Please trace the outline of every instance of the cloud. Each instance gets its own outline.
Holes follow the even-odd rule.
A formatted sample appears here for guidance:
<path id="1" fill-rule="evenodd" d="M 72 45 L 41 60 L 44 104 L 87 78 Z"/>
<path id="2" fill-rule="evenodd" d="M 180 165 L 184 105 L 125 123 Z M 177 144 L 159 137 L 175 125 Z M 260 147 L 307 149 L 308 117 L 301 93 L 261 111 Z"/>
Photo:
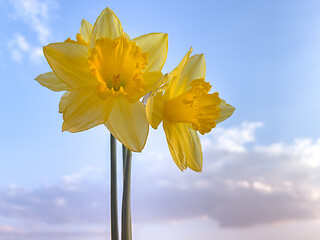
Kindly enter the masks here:
<path id="1" fill-rule="evenodd" d="M 5 191 L 0 192 L 0 215 L 22 219 L 34 222 L 45 222 L 49 224 L 74 223 L 102 223 L 106 221 L 108 209 L 108 199 L 104 184 L 102 182 L 88 181 L 82 180 L 81 182 L 74 179 L 70 182 L 70 176 L 66 176 L 66 179 L 54 185 L 48 186 L 32 191 L 27 191 L 27 190 L 14 185 L 12 185 Z"/>
<path id="2" fill-rule="evenodd" d="M 228 128 L 217 128 L 213 134 L 206 135 L 202 140 L 204 153 L 204 171 L 200 174 L 189 172 L 179 174 L 165 169 L 153 173 L 145 179 L 141 179 L 141 183 L 148 180 L 148 188 L 139 190 L 134 198 L 138 214 L 139 220 L 149 219 L 155 221 L 161 220 L 166 221 L 181 220 L 205 216 L 217 222 L 223 227 L 246 227 L 260 224 L 264 224 L 294 220 L 311 219 L 320 219 L 320 180 L 319 176 L 320 146 L 320 140 L 304 139 L 295 139 L 292 144 L 276 143 L 268 145 L 258 145 L 255 136 L 255 131 L 264 124 L 257 122 L 255 123 L 244 123 L 239 126 Z M 144 208 L 145 215 L 140 214 Z"/>
<path id="3" fill-rule="evenodd" d="M 0 226 L 0 238 L 8 240 L 21 240 L 19 239 L 28 240 L 53 240 L 57 239 L 70 240 L 98 240 L 110 234 L 106 230 L 96 229 L 83 229 L 79 228 L 76 230 L 43 230 L 21 229 L 8 225 Z"/>
<path id="4" fill-rule="evenodd" d="M 42 45 L 43 44 L 46 43 L 52 32 L 49 26 L 50 18 L 50 13 L 57 8 L 57 3 L 54 1 L 50 1 L 28 0 L 10 0 L 10 2 L 14 8 L 14 13 L 10 14 L 14 19 L 22 21 L 31 27 L 33 31 L 37 32 L 38 39 Z"/>
<path id="5" fill-rule="evenodd" d="M 320 220 L 320 176 L 319 172 L 320 146 L 320 139 L 315 140 L 306 138 L 295 139 L 291 144 L 281 142 L 264 145 L 259 145 L 254 133 L 264 124 L 257 122 L 247 123 L 228 128 L 218 128 L 211 134 L 206 135 L 202 138 L 204 155 L 204 168 L 203 173 L 197 173 L 190 171 L 180 172 L 171 159 L 168 150 L 151 136 L 150 143 L 144 153 L 134 158 L 132 199 L 133 221 L 137 223 L 164 222 L 173 222 L 204 217 L 215 221 L 222 227 L 246 227 L 262 224 L 301 220 Z M 13 185 L 0 191 L 0 216 L 18 219 L 22 221 L 61 226 L 67 224 L 105 224 L 109 219 L 109 190 L 102 171 L 98 169 L 87 167 L 79 172 L 66 176 L 58 183 L 33 190 L 27 190 Z"/>
<path id="6" fill-rule="evenodd" d="M 36 33 L 40 46 L 34 46 L 30 44 L 26 37 L 20 34 L 21 33 L 16 33 L 13 38 L 8 44 L 12 59 L 17 62 L 22 62 L 26 55 L 29 61 L 36 63 L 41 63 L 43 59 L 42 47 L 39 47 L 47 43 L 52 31 L 50 27 L 50 20 L 52 11 L 56 9 L 58 5 L 55 1 L 24 0 L 9 0 L 14 10 L 10 15 L 10 17 L 27 25 Z"/>
<path id="7" fill-rule="evenodd" d="M 0 225 L 0 234 L 19 234 L 23 232 L 18 229 L 12 226 L 8 225 Z"/>
<path id="8" fill-rule="evenodd" d="M 40 63 L 43 57 L 43 55 L 42 48 L 38 47 L 34 47 L 27 41 L 25 37 L 19 34 L 16 34 L 13 38 L 8 44 L 8 47 L 11 53 L 11 56 L 14 61 L 18 62 L 22 62 L 23 59 L 27 56 L 31 62 L 35 63 Z"/>

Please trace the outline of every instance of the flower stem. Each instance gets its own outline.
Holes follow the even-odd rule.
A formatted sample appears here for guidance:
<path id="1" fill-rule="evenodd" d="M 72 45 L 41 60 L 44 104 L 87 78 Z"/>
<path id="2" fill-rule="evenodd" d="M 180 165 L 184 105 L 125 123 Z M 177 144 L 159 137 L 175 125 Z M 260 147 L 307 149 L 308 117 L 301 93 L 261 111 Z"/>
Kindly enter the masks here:
<path id="1" fill-rule="evenodd" d="M 123 194 L 122 205 L 122 232 L 121 239 L 124 240 L 132 240 L 132 236 L 131 215 L 131 168 L 132 152 L 128 149 L 127 148 L 126 155 L 125 169 L 124 178 Z"/>
<path id="2" fill-rule="evenodd" d="M 123 162 L 123 178 L 124 180 L 125 172 L 125 168 L 126 158 L 127 148 L 123 145 L 122 144 L 122 148 Z"/>
<path id="3" fill-rule="evenodd" d="M 117 240 L 119 239 L 118 226 L 118 220 L 117 193 L 117 170 L 116 149 L 116 140 L 112 134 L 110 134 L 110 148 L 111 156 L 110 154 L 111 162 L 111 189 L 110 187 L 111 195 L 111 239 L 113 240 Z"/>

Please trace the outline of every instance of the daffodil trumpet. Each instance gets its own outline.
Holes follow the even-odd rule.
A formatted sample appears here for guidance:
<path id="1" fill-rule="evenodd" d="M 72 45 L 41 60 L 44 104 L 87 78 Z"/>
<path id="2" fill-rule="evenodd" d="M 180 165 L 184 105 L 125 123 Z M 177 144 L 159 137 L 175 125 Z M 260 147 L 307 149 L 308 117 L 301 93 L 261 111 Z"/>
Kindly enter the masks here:
<path id="1" fill-rule="evenodd" d="M 203 135 L 209 132 L 219 123 L 231 116 L 235 109 L 234 107 L 228 104 L 220 98 L 218 93 L 209 93 L 212 86 L 205 80 L 206 68 L 204 55 L 200 54 L 190 57 L 192 51 L 192 47 L 184 57 L 178 66 L 170 73 L 165 75 L 164 85 L 152 93 L 148 99 L 146 108 L 148 120 L 150 124 L 153 128 L 157 129 L 160 123 L 162 122 L 171 155 L 178 168 L 182 171 L 188 168 L 198 172 L 202 171 L 203 163 L 203 159 L 201 145 L 198 132 Z"/>

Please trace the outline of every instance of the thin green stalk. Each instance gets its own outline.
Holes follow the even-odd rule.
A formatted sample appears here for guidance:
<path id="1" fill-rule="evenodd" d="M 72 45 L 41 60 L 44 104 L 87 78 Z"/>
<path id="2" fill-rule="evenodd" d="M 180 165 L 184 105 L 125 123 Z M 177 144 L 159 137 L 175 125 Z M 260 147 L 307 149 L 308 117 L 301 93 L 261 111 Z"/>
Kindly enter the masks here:
<path id="1" fill-rule="evenodd" d="M 111 189 L 110 187 L 111 195 L 111 239 L 114 240 L 119 240 L 118 225 L 118 217 L 117 196 L 117 170 L 116 149 L 116 140 L 112 134 L 110 134 L 110 148 L 111 156 L 110 154 L 111 162 Z"/>
<path id="2" fill-rule="evenodd" d="M 128 148 L 126 154 L 125 172 L 124 177 L 122 207 L 122 232 L 121 239 L 124 240 L 132 240 L 132 236 L 131 215 L 131 171 L 132 153 Z"/>
<path id="3" fill-rule="evenodd" d="M 126 158 L 127 148 L 123 145 L 122 144 L 122 149 L 123 163 L 123 178 L 124 180 L 125 172 L 125 168 Z"/>

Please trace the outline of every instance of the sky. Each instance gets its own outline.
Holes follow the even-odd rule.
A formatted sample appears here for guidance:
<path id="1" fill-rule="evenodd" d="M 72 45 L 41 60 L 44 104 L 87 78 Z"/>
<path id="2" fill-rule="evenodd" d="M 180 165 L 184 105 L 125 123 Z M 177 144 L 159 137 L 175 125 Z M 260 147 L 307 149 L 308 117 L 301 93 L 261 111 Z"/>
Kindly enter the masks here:
<path id="1" fill-rule="evenodd" d="M 169 50 L 167 60 L 162 72 L 167 73 L 174 69 L 192 45 L 194 54 L 204 53 L 207 67 L 206 79 L 220 95 L 236 108 L 234 115 L 201 138 L 204 157 L 203 173 L 196 173 L 190 170 L 182 172 L 176 167 L 170 155 L 162 127 L 157 130 L 150 129 L 148 140 L 143 152 L 133 154 L 132 193 L 133 238 L 143 240 L 177 239 L 226 240 L 303 240 L 317 240 L 320 233 L 320 115 L 318 108 L 320 84 L 320 1 L 314 0 L 221 0 L 175 1 L 171 0 L 155 1 L 118 1 L 0 0 L 0 61 L 1 81 L 0 107 L 2 111 L 0 122 L 0 240 L 95 240 L 110 239 L 109 182 L 109 133 L 103 125 L 84 132 L 73 134 L 61 131 L 62 117 L 58 112 L 58 104 L 62 94 L 50 91 L 36 82 L 34 77 L 51 70 L 42 53 L 42 47 L 50 43 L 63 41 L 69 37 L 74 39 L 83 18 L 93 23 L 107 5 L 116 13 L 124 29 L 132 38 L 152 32 L 166 32 L 169 37 Z M 119 170 L 119 199 L 121 199 L 121 177 L 120 144 L 118 144 Z"/>

